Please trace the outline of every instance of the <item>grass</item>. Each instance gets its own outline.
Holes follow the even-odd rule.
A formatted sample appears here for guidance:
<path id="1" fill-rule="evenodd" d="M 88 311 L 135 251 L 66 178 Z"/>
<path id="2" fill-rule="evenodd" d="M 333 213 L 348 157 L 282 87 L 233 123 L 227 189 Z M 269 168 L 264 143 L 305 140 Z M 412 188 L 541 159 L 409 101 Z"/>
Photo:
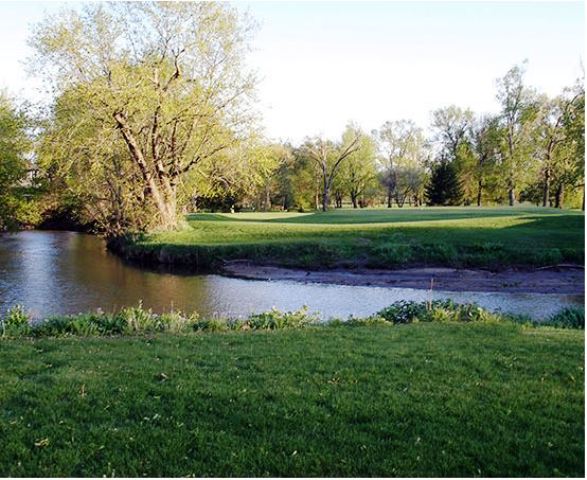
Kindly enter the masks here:
<path id="1" fill-rule="evenodd" d="M 456 323 L 433 322 L 394 326 L 379 324 L 351 327 L 309 327 L 301 329 L 197 334 L 159 334 L 124 337 L 7 339 L 0 341 L 0 476 L 452 476 L 584 476 L 584 331 L 488 322 Z"/>
<path id="2" fill-rule="evenodd" d="M 243 259 L 255 262 L 302 268 L 355 267 L 389 268 L 420 265 L 462 267 L 482 267 L 496 270 L 514 266 L 530 267 L 554 265 L 565 262 L 584 263 L 584 216 L 582 212 L 532 208 L 426 208 L 422 209 L 391 209 L 342 210 L 323 213 L 275 213 L 195 214 L 187 217 L 187 225 L 181 231 L 150 234 L 123 246 L 122 253 L 129 258 L 154 263 L 171 263 L 203 269 L 215 269 L 226 260 Z"/>

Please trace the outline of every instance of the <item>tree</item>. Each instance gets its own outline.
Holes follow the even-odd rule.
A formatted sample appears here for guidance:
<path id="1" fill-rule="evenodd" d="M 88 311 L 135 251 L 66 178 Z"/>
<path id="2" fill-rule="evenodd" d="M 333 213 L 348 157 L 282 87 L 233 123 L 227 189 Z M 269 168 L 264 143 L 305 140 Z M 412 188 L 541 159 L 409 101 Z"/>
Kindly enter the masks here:
<path id="1" fill-rule="evenodd" d="M 236 144 L 239 139 L 246 137 L 251 120 L 249 101 L 255 81 L 244 65 L 252 24 L 225 3 L 165 2 L 130 2 L 119 4 L 93 4 L 85 6 L 81 13 L 72 10 L 47 19 L 36 28 L 32 41 L 37 53 L 38 69 L 48 71 L 61 95 L 75 95 L 77 108 L 88 113 L 87 117 L 105 136 L 95 136 L 86 128 L 88 144 L 109 141 L 108 151 L 115 152 L 123 171 L 128 171 L 142 192 L 140 203 L 143 208 L 156 214 L 155 225 L 165 229 L 176 226 L 178 209 L 178 188 L 186 174 L 206 160 Z M 121 177 L 117 175 L 107 180 L 116 183 Z M 111 154 L 100 158 L 110 163 Z M 125 154 L 117 147 L 118 142 L 124 146 Z"/>
<path id="2" fill-rule="evenodd" d="M 424 143 L 424 137 L 421 129 L 411 120 L 398 120 L 400 121 L 385 122 L 376 134 L 382 151 L 382 181 L 387 191 L 387 205 L 390 209 L 395 198 L 397 205 L 402 205 L 407 195 L 414 186 L 413 180 L 418 177 L 413 175 L 415 171 L 422 170 Z M 409 178 L 403 178 L 405 173 Z"/>
<path id="3" fill-rule="evenodd" d="M 353 208 L 358 208 L 358 202 L 359 198 L 368 188 L 376 178 L 375 157 L 376 159 L 376 146 L 374 140 L 368 135 L 358 130 L 358 127 L 352 127 L 348 126 L 343 136 L 345 142 L 351 143 L 355 135 L 359 134 L 359 139 L 357 149 L 349 155 L 347 160 L 342 164 L 338 180 L 341 192 L 346 192 L 349 194 Z"/>
<path id="4" fill-rule="evenodd" d="M 456 169 L 453 162 L 449 161 L 444 157 L 433 167 L 430 180 L 426 190 L 427 205 L 436 206 L 434 205 L 449 206 L 459 205 L 462 200 L 462 192 Z"/>
<path id="5" fill-rule="evenodd" d="M 541 105 L 537 127 L 538 138 L 539 142 L 538 147 L 538 154 L 541 160 L 542 166 L 543 185 L 542 192 L 542 206 L 545 207 L 550 203 L 550 193 L 551 183 L 555 168 L 558 160 L 561 160 L 561 148 L 566 137 L 566 132 L 564 128 L 564 120 L 566 113 L 566 109 L 571 105 L 561 97 L 553 99 L 544 98 Z"/>
<path id="6" fill-rule="evenodd" d="M 471 151 L 474 159 L 473 172 L 473 177 L 476 182 L 477 189 L 476 196 L 476 202 L 477 206 L 481 206 L 484 192 L 489 185 L 489 183 L 497 173 L 497 168 L 501 159 L 500 150 L 500 146 L 502 139 L 502 131 L 499 125 L 499 118 L 491 116 L 486 116 L 478 118 L 474 121 L 471 127 Z"/>
<path id="7" fill-rule="evenodd" d="M 536 115 L 535 95 L 533 91 L 524 86 L 523 80 L 524 72 L 523 66 L 515 66 L 508 71 L 504 77 L 498 80 L 498 87 L 497 98 L 502 107 L 501 118 L 504 130 L 503 155 L 504 165 L 506 174 L 509 205 L 513 206 L 516 201 L 516 189 L 523 187 L 525 181 L 532 172 L 532 157 L 530 153 L 531 145 L 531 136 L 534 126 L 534 122 Z"/>
<path id="8" fill-rule="evenodd" d="M 572 184 L 576 187 L 583 187 L 582 209 L 585 210 L 585 103 L 584 74 L 583 77 L 578 79 L 573 88 L 569 89 L 568 94 L 573 98 L 566 110 L 564 121 L 564 126 L 566 133 L 565 147 L 570 153 L 572 168 Z M 563 202 L 560 202 L 561 207 Z"/>
<path id="9" fill-rule="evenodd" d="M 451 159 L 457 161 L 459 154 L 459 150 L 463 143 L 466 142 L 470 129 L 473 123 L 474 116 L 472 111 L 468 109 L 464 110 L 457 106 L 451 105 L 451 106 L 435 110 L 432 115 L 433 117 L 432 126 L 436 133 L 435 137 L 436 141 L 440 143 L 443 154 Z"/>
<path id="10" fill-rule="evenodd" d="M 322 211 L 327 211 L 330 200 L 330 194 L 331 188 L 341 166 L 342 162 L 360 148 L 360 135 L 357 131 L 350 134 L 346 131 L 341 142 L 332 142 L 319 137 L 307 140 L 303 146 L 303 150 L 306 156 L 314 162 L 318 169 L 321 188 L 322 205 Z"/>
<path id="11" fill-rule="evenodd" d="M 24 187 L 30 167 L 27 155 L 31 145 L 27 133 L 27 118 L 23 111 L 16 108 L 11 100 L 0 91 L 0 231 L 9 228 L 14 228 L 23 223 L 29 223 L 31 207 L 25 196 Z"/>

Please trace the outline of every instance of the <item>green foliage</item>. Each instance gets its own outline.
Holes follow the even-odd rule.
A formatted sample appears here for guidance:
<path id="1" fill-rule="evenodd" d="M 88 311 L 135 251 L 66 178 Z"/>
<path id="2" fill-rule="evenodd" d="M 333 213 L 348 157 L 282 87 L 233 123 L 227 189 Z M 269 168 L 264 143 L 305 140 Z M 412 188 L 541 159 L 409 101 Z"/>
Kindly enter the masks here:
<path id="1" fill-rule="evenodd" d="M 502 320 L 500 315 L 494 314 L 474 304 L 457 304 L 450 300 L 435 300 L 428 302 L 400 301 L 393 304 L 377 313 L 378 316 L 394 324 L 404 324 L 420 322 L 493 322 Z"/>
<path id="2" fill-rule="evenodd" d="M 442 160 L 433 167 L 431 177 L 429 183 L 426 188 L 426 194 L 427 204 L 433 206 L 453 206 L 461 204 L 463 195 L 461 184 L 457 172 L 456 168 L 453 162 Z"/>
<path id="3" fill-rule="evenodd" d="M 298 329 L 321 325 L 338 326 L 362 326 L 401 325 L 421 322 L 498 323 L 503 321 L 536 325 L 546 325 L 564 328 L 584 329 L 584 310 L 568 308 L 546 320 L 538 322 L 528 318 L 489 312 L 475 304 L 458 304 L 450 300 L 436 300 L 428 302 L 399 301 L 368 317 L 350 317 L 346 320 L 336 319 L 322 321 L 318 315 L 309 313 L 307 307 L 287 313 L 274 308 L 269 311 L 252 314 L 245 318 L 214 317 L 210 318 L 200 318 L 197 313 L 186 315 L 176 311 L 156 314 L 141 305 L 123 308 L 118 313 L 105 313 L 100 311 L 61 316 L 54 316 L 32 323 L 23 308 L 17 305 L 11 308 L 0 321 L 3 337 L 52 337 L 75 336 L 85 337 L 100 336 L 127 336 L 162 333 L 174 334 L 196 332 L 263 331 L 273 330 Z"/>
<path id="4" fill-rule="evenodd" d="M 552 316 L 543 323 L 547 325 L 550 325 L 561 328 L 585 329 L 585 310 L 582 308 L 576 308 L 568 307 Z"/>
<path id="5" fill-rule="evenodd" d="M 248 324 L 252 330 L 270 330 L 288 328 L 303 328 L 318 322 L 319 318 L 308 313 L 307 306 L 292 312 L 282 312 L 274 308 L 270 311 L 249 316 Z"/>
<path id="6" fill-rule="evenodd" d="M 3 317 L 0 317 L 0 321 L 2 337 L 15 337 L 28 335 L 31 331 L 31 325 L 29 316 L 21 305 L 16 305 L 8 309 L 8 310 Z"/>
<path id="7" fill-rule="evenodd" d="M 176 228 L 179 210 L 189 203 L 192 193 L 181 190 L 194 185 L 195 169 L 207 164 L 209 172 L 220 155 L 252 136 L 251 94 L 256 82 L 245 61 L 253 24 L 233 6 L 220 2 L 131 2 L 124 6 L 108 4 L 91 4 L 82 9 L 64 10 L 37 25 L 31 39 L 36 55 L 34 67 L 51 81 L 57 93 L 51 116 L 46 123 L 39 153 L 48 174 L 58 172 L 59 180 L 81 200 L 89 215 L 112 237 L 131 231 Z M 215 178 L 221 178 L 224 172 L 215 172 Z"/>
<path id="8" fill-rule="evenodd" d="M 26 154 L 30 151 L 30 140 L 27 134 L 28 119 L 22 109 L 17 109 L 9 98 L 0 91 L 0 231 L 17 228 L 22 225 L 34 225 L 39 219 L 36 213 L 36 204 L 27 198 L 26 191 L 23 187 L 26 180 L 29 163 L 26 158 Z"/>

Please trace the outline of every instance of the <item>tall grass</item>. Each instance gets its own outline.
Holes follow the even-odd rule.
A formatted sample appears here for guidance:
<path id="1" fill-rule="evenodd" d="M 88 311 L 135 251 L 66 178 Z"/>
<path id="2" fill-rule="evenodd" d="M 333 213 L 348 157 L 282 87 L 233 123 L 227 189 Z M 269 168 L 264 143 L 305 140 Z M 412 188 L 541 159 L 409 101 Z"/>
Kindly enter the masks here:
<path id="1" fill-rule="evenodd" d="M 108 313 L 101 311 L 62 316 L 53 316 L 34 323 L 22 306 L 17 305 L 8 310 L 0 320 L 1 338 L 78 336 L 85 337 L 100 336 L 137 335 L 163 333 L 218 332 L 224 331 L 300 329 L 318 326 L 398 325 L 421 322 L 475 322 L 492 323 L 509 322 L 565 328 L 584 329 L 585 321 L 584 308 L 567 308 L 545 320 L 539 322 L 526 317 L 491 312 L 475 304 L 457 304 L 450 300 L 439 300 L 430 302 L 398 301 L 367 318 L 331 319 L 323 322 L 318 315 L 310 313 L 306 307 L 295 311 L 283 312 L 275 308 L 266 312 L 252 314 L 246 318 L 200 318 L 197 313 L 186 314 L 179 311 L 170 311 L 159 315 L 141 305 L 126 307 L 115 313 Z"/>

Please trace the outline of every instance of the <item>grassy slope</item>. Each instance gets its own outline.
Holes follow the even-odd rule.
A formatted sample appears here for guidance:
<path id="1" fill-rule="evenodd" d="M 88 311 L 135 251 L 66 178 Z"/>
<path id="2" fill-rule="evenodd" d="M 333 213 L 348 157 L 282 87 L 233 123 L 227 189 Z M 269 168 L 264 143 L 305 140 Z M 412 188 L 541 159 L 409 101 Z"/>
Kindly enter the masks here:
<path id="1" fill-rule="evenodd" d="M 526 328 L 509 324 L 417 324 L 395 327 L 330 327 L 262 333 L 239 333 L 99 339 L 4 340 L 0 349 L 0 476 L 204 475 L 379 476 L 582 476 L 584 469 L 584 332 L 546 328 Z"/>
<path id="2" fill-rule="evenodd" d="M 393 267 L 408 265 L 472 266 L 498 268 L 516 265 L 541 266 L 565 262 L 584 262 L 584 215 L 580 212 L 564 212 L 552 209 L 428 208 L 424 209 L 374 209 L 354 211 L 348 210 L 306 214 L 277 213 L 229 214 L 199 214 L 189 217 L 189 226 L 183 231 L 150 235 L 130 249 L 136 254 L 150 254 L 164 261 L 208 267 L 219 261 L 238 258 L 290 266 L 306 267 L 345 266 Z"/>

